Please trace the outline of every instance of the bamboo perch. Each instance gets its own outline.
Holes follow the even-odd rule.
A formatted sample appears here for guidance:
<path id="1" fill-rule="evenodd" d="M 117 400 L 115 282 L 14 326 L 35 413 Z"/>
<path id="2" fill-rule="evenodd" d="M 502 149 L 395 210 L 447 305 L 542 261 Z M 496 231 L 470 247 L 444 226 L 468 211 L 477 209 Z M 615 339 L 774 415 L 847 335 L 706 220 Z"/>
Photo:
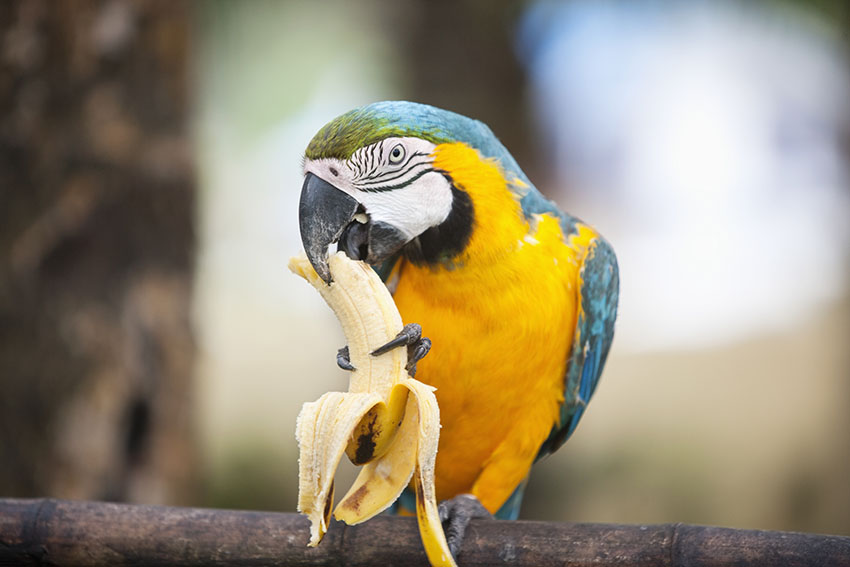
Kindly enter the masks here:
<path id="1" fill-rule="evenodd" d="M 427 566 L 415 518 L 380 516 L 354 528 L 335 522 L 320 546 L 308 549 L 309 525 L 307 518 L 296 514 L 167 507 L 39 499 L 0 499 L 0 565 L 103 566 L 135 565 L 158 566 L 244 565 L 293 566 Z M 458 562 L 464 567 L 498 564 L 541 567 L 574 565 L 678 567 L 763 566 L 850 566 L 850 537 L 695 526 L 679 524 L 648 525 L 578 524 L 519 521 L 475 520 L 470 524 Z"/>

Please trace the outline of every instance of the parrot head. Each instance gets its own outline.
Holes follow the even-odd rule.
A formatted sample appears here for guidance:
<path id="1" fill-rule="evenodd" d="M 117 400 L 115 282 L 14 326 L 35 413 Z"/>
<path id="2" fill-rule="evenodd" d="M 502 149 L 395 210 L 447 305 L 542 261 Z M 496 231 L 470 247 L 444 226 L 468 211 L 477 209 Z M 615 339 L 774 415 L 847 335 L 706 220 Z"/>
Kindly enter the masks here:
<path id="1" fill-rule="evenodd" d="M 435 152 L 441 144 L 463 143 L 476 150 L 484 157 L 500 159 L 522 175 L 512 158 L 486 125 L 478 121 L 427 105 L 400 101 L 377 102 L 348 112 L 327 123 L 311 140 L 305 153 L 304 178 L 299 207 L 299 220 L 302 242 L 311 264 L 326 283 L 332 281 L 327 262 L 329 249 L 334 244 L 352 258 L 377 266 L 401 253 L 414 263 L 425 264 L 448 261 L 463 250 L 473 229 L 474 211 L 469 195 L 454 181 L 451 172 L 435 166 Z"/>

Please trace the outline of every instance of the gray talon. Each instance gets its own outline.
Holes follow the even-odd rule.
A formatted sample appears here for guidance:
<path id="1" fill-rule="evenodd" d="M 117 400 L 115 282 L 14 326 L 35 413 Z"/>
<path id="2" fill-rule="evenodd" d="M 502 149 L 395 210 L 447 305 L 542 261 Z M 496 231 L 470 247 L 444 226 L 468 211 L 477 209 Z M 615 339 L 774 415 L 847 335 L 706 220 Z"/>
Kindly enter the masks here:
<path id="1" fill-rule="evenodd" d="M 347 345 L 338 350 L 337 357 L 337 364 L 342 370 L 353 371 L 357 369 L 351 364 L 350 359 L 349 349 Z"/>
<path id="2" fill-rule="evenodd" d="M 416 373 L 416 364 L 425 357 L 430 350 L 432 343 L 427 337 L 422 337 L 413 344 L 408 346 L 408 360 L 406 367 L 410 377 L 414 377 Z"/>
<path id="3" fill-rule="evenodd" d="M 416 372 L 416 364 L 427 354 L 431 347 L 431 341 L 426 337 L 422 337 L 422 330 L 420 324 L 412 323 L 404 326 L 395 338 L 384 345 L 371 352 L 372 356 L 378 356 L 398 347 L 407 346 L 408 350 L 408 361 L 406 369 L 411 377 L 414 377 Z"/>
<path id="4" fill-rule="evenodd" d="M 374 350 L 371 354 L 375 356 L 379 355 L 401 346 L 410 345 L 418 341 L 422 334 L 421 326 L 415 323 L 411 323 L 404 326 L 402 330 L 398 333 L 396 337 L 384 345 Z"/>
<path id="5" fill-rule="evenodd" d="M 475 518 L 492 518 L 492 516 L 476 497 L 470 494 L 461 494 L 451 499 L 441 502 L 438 507 L 439 516 L 443 525 L 449 549 L 456 560 L 461 547 L 469 521 Z"/>

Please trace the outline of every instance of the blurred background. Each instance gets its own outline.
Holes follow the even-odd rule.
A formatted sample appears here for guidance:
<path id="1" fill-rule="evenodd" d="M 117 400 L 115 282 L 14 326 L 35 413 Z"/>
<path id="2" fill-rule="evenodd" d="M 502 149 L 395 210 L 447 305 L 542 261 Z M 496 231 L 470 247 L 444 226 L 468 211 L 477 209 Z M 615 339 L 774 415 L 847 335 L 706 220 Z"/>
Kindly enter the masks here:
<path id="1" fill-rule="evenodd" d="M 294 511 L 298 484 L 294 422 L 301 405 L 348 383 L 334 361 L 343 341 L 336 320 L 313 289 L 286 271 L 287 258 L 298 251 L 297 208 L 302 152 L 315 131 L 340 112 L 378 99 L 409 99 L 450 109 L 488 122 L 542 192 L 602 231 L 618 250 L 622 284 L 617 339 L 589 412 L 568 444 L 534 468 L 522 516 L 529 519 L 633 523 L 678 522 L 850 534 L 850 7 L 843 0 L 738 2 L 634 1 L 277 1 L 184 3 L 163 1 L 17 0 L 0 6 L 0 496 L 42 496 Z"/>

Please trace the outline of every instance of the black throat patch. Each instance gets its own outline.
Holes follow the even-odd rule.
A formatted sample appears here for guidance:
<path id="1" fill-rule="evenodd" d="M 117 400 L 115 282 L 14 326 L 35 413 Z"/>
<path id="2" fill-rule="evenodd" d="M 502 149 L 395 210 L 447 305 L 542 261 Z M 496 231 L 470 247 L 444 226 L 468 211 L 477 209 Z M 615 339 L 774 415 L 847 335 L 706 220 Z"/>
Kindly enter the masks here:
<path id="1" fill-rule="evenodd" d="M 450 182 L 453 200 L 450 213 L 442 223 L 425 231 L 405 246 L 402 251 L 406 259 L 415 265 L 421 266 L 426 265 L 435 266 L 439 264 L 451 267 L 453 259 L 465 249 L 469 241 L 475 220 L 472 202 L 468 194 L 455 186 L 447 176 Z"/>

